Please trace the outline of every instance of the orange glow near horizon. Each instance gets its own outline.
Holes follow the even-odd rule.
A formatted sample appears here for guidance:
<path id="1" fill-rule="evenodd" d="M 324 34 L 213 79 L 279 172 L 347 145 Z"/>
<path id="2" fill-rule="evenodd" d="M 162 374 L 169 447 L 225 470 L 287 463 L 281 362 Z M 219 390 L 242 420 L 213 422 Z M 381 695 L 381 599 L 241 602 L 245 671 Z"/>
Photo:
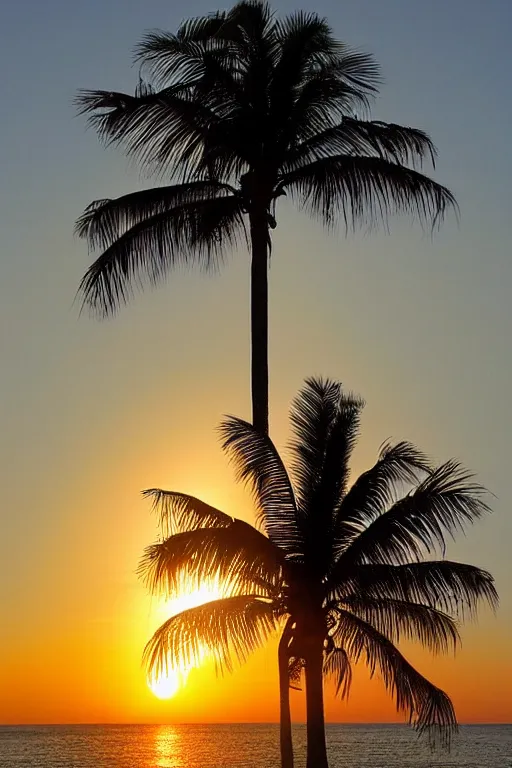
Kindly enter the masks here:
<path id="1" fill-rule="evenodd" d="M 139 489 L 151 485 L 188 492 L 235 516 L 253 522 L 253 507 L 248 492 L 233 482 L 232 469 L 219 449 L 215 434 L 205 438 L 203 411 L 192 414 L 198 422 L 197 432 L 186 430 L 191 417 L 186 407 L 173 413 L 174 429 L 185 438 L 170 441 L 164 430 L 156 436 L 151 425 L 162 416 L 157 408 L 152 418 L 143 413 L 140 431 L 148 421 L 146 440 L 134 443 L 112 429 L 109 443 L 91 443 L 90 454 L 81 442 L 78 462 L 91 467 L 89 474 L 64 470 L 60 495 L 61 524 L 42 534 L 41 549 L 45 554 L 37 574 L 5 608 L 8 618 L 1 637 L 2 661 L 0 668 L 0 723 L 151 723 L 278 722 L 279 714 L 277 638 L 273 638 L 232 673 L 217 677 L 212 656 L 206 653 L 186 669 L 178 666 L 179 679 L 156 680 L 158 688 L 150 687 L 141 659 L 144 646 L 157 628 L 173 614 L 222 596 L 220 584 L 186 586 L 178 601 L 152 599 L 134 572 L 144 546 L 156 539 L 155 519 L 140 498 Z M 463 648 L 456 658 L 431 657 L 417 648 L 403 648 L 408 659 L 452 696 L 461 722 L 510 722 L 512 678 L 507 641 L 491 615 L 483 614 L 478 625 L 463 627 Z M 327 686 L 325 701 L 327 722 L 403 722 L 378 679 L 370 680 L 363 667 L 356 669 L 349 703 L 334 698 L 331 686 Z M 367 442 L 353 464 L 355 474 L 371 463 L 385 427 L 372 434 L 371 425 Z M 305 718 L 305 692 L 291 691 L 293 720 L 303 722 Z M 466 539 L 461 550 L 453 552 L 455 558 L 486 566 L 485 559 L 469 547 Z M 289 432 L 285 411 L 274 428 L 283 445 Z M 47 598 L 32 605 L 33 590 Z M 72 496 L 74 503 L 72 516 L 67 502 Z M 473 541 L 478 541 L 479 531 L 475 528 Z"/>

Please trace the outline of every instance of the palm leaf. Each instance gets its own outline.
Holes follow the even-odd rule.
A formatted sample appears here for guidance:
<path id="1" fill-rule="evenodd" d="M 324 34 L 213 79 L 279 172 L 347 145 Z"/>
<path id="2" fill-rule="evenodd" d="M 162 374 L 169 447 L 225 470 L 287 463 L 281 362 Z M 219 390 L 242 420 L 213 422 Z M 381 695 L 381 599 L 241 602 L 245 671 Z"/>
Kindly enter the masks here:
<path id="1" fill-rule="evenodd" d="M 226 24 L 228 17 L 227 11 L 216 11 L 201 17 L 197 17 L 183 21 L 180 26 L 177 33 L 177 38 L 184 42 L 208 43 L 214 39 L 226 40 L 227 38 L 223 35 L 228 32 Z"/>
<path id="2" fill-rule="evenodd" d="M 341 392 L 341 387 L 337 382 L 309 379 L 293 404 L 290 417 L 294 433 L 294 437 L 290 445 L 292 453 L 292 467 L 301 516 L 307 522 L 308 540 L 314 545 L 312 538 L 329 538 L 329 554 L 323 553 L 324 566 L 329 568 L 331 559 L 330 550 L 332 543 L 332 528 L 334 512 L 344 491 L 348 476 L 348 461 L 358 433 L 360 413 L 364 401 Z M 324 515 L 323 525 L 318 518 L 319 513 Z"/>
<path id="3" fill-rule="evenodd" d="M 205 138 L 210 127 L 221 119 L 202 101 L 193 98 L 188 86 L 179 84 L 162 90 L 137 95 L 99 90 L 81 90 L 75 100 L 80 114 L 89 114 L 89 122 L 104 143 L 124 146 L 126 152 L 144 164 L 168 167 L 171 163 L 186 176 L 193 171 L 200 159 Z"/>
<path id="4" fill-rule="evenodd" d="M 277 629 L 278 623 L 270 603 L 251 595 L 242 595 L 215 600 L 195 608 L 184 611 L 172 617 L 157 630 L 145 647 L 143 661 L 148 670 L 156 677 L 171 667 L 178 667 L 196 664 L 201 661 L 205 650 L 213 657 L 218 671 L 232 670 L 236 662 L 241 663 L 255 650 Z"/>
<path id="5" fill-rule="evenodd" d="M 101 316 L 109 316 L 130 299 L 136 286 L 142 288 L 146 283 L 155 284 L 173 267 L 197 263 L 207 270 L 214 268 L 221 261 L 226 250 L 236 245 L 245 233 L 241 203 L 237 197 L 230 196 L 180 204 L 171 209 L 148 217 L 133 226 L 112 243 L 88 269 L 79 287 L 79 293 L 83 298 L 83 303 Z"/>
<path id="6" fill-rule="evenodd" d="M 246 147 L 243 139 L 244 131 L 240 135 L 243 97 L 243 85 L 240 74 L 240 67 L 236 53 L 236 46 L 222 39 L 222 30 L 228 34 L 224 13 L 217 16 L 194 20 L 182 26 L 176 35 L 160 32 L 149 33 L 137 49 L 137 57 L 149 71 L 157 85 L 164 86 L 173 81 L 188 88 L 187 98 L 201 105 L 207 122 L 201 118 L 201 128 L 198 133 L 194 130 L 195 139 L 182 149 L 178 164 L 183 170 L 190 169 L 195 175 L 229 179 L 238 177 L 243 171 L 243 160 Z M 175 137 L 172 131 L 165 135 L 165 125 L 156 159 L 161 167 L 165 160 L 172 160 Z"/>
<path id="7" fill-rule="evenodd" d="M 222 527 L 229 527 L 235 519 L 197 498 L 183 493 L 154 488 L 145 490 L 141 493 L 145 499 L 151 499 L 153 511 L 157 512 L 159 519 L 159 524 L 165 538 L 176 534 L 201 528 Z"/>
<path id="8" fill-rule="evenodd" d="M 385 686 L 395 699 L 397 710 L 405 714 L 413 726 L 421 732 L 429 731 L 432 739 L 440 736 L 445 742 L 449 742 L 451 735 L 457 728 L 456 716 L 451 700 L 443 691 L 434 685 L 413 668 L 389 639 L 370 624 L 348 612 L 340 611 L 338 629 L 335 637 L 338 643 L 344 647 L 353 662 L 364 660 L 372 676 L 379 671 Z"/>
<path id="9" fill-rule="evenodd" d="M 226 527 L 205 527 L 179 533 L 146 548 L 138 572 L 151 592 L 174 596 L 180 593 L 183 584 L 198 586 L 202 583 L 216 578 L 232 592 L 262 592 L 266 597 L 279 594 L 282 576 L 280 553 L 266 537 L 246 522 L 236 519 Z"/>
<path id="10" fill-rule="evenodd" d="M 360 531 L 387 510 L 395 499 L 402 486 L 416 483 L 427 473 L 431 472 L 431 466 L 427 457 L 410 443 L 403 441 L 395 445 L 385 444 L 381 449 L 377 462 L 372 468 L 361 474 L 343 499 L 337 514 L 335 537 L 335 550 L 338 556 L 348 541 L 352 539 L 355 533 Z"/>
<path id="11" fill-rule="evenodd" d="M 473 476 L 467 472 L 456 462 L 451 460 L 435 469 L 414 491 L 396 503 L 386 512 L 378 517 L 363 531 L 355 536 L 339 560 L 341 568 L 366 562 L 396 564 L 403 564 L 413 559 L 420 559 L 426 553 L 434 553 L 439 549 L 444 553 L 447 535 L 453 538 L 457 531 L 463 531 L 465 526 L 475 521 L 490 510 L 483 498 L 486 489 L 473 481 Z"/>
<path id="12" fill-rule="evenodd" d="M 377 121 L 363 121 L 344 115 L 342 121 L 325 128 L 325 121 L 310 137 L 303 141 L 287 155 L 286 170 L 292 170 L 320 159 L 335 155 L 362 155 L 377 156 L 401 165 L 421 166 L 426 159 L 435 166 L 437 151 L 429 136 L 423 130 Z M 325 104 L 325 97 L 320 99 L 320 104 Z"/>
<path id="13" fill-rule="evenodd" d="M 228 13 L 227 22 L 222 33 L 225 38 L 229 33 L 229 39 L 237 42 L 245 54 L 256 53 L 255 49 L 260 44 L 268 42 L 273 36 L 273 13 L 269 3 L 262 0 L 239 0 Z"/>
<path id="14" fill-rule="evenodd" d="M 376 93 L 380 80 L 379 68 L 372 56 L 352 50 L 332 37 L 332 33 L 323 20 L 316 18 L 317 32 L 310 40 L 301 41 L 301 32 L 291 38 L 298 50 L 291 50 L 292 55 L 287 57 L 284 52 L 279 66 L 285 70 L 287 77 L 277 79 L 274 100 L 279 105 L 279 94 L 296 91 L 286 133 L 291 151 L 284 163 L 288 170 L 295 166 L 291 160 L 296 154 L 296 143 L 314 140 L 315 136 L 335 126 L 342 116 L 351 115 L 357 110 L 369 111 L 369 96 Z M 304 51 L 296 45 L 295 38 L 304 45 Z M 291 68 L 296 58 L 296 71 Z M 277 115 L 281 113 L 277 105 Z"/>
<path id="15" fill-rule="evenodd" d="M 391 161 L 397 164 L 421 166 L 426 159 L 434 166 L 437 154 L 436 148 L 429 136 L 423 130 L 380 121 L 364 121 L 352 118 L 346 117 L 340 127 L 344 136 L 345 147 L 339 151 L 345 154 L 372 154 Z"/>
<path id="16" fill-rule="evenodd" d="M 330 418 L 330 425 L 323 441 L 323 456 L 319 455 L 320 463 L 317 476 L 312 478 L 312 483 L 307 493 L 307 513 L 303 515 L 305 519 L 303 523 L 306 531 L 306 548 L 307 556 L 315 561 L 324 574 L 329 571 L 333 562 L 333 546 L 334 542 L 333 529 L 336 522 L 336 511 L 345 492 L 349 474 L 349 460 L 359 432 L 361 410 L 364 405 L 363 401 L 340 391 L 334 412 Z M 307 490 L 303 486 L 302 493 Z"/>
<path id="17" fill-rule="evenodd" d="M 288 93 L 293 94 L 295 89 L 311 74 L 321 68 L 329 65 L 338 60 L 343 47 L 334 37 L 328 22 L 313 12 L 298 11 L 283 18 L 276 20 L 275 27 L 276 43 L 279 50 L 279 57 L 275 64 L 272 81 L 271 96 L 274 105 L 279 106 L 279 95 Z"/>
<path id="18" fill-rule="evenodd" d="M 419 172 L 383 158 L 346 155 L 342 154 L 323 158 L 285 174 L 279 187 L 290 192 L 291 196 L 312 215 L 321 219 L 327 227 L 336 225 L 342 219 L 346 226 L 369 225 L 387 221 L 391 213 L 404 213 L 418 216 L 422 225 L 439 226 L 450 208 L 457 210 L 455 198 L 450 191 Z"/>
<path id="19" fill-rule="evenodd" d="M 459 644 L 460 638 L 457 626 L 453 619 L 448 615 L 430 606 L 405 600 L 401 600 L 385 598 L 373 598 L 364 594 L 346 597 L 338 603 L 364 621 L 370 624 L 394 643 L 399 643 L 403 638 L 419 642 L 434 653 L 447 653 L 451 650 L 455 651 Z"/>
<path id="20" fill-rule="evenodd" d="M 364 401 L 350 394 L 341 392 L 325 443 L 321 478 L 311 505 L 315 510 L 314 514 L 317 515 L 316 509 L 329 510 L 329 514 L 332 518 L 329 522 L 329 532 L 332 540 L 332 525 L 334 512 L 346 490 L 349 474 L 349 461 L 359 433 L 361 411 L 364 406 Z"/>
<path id="21" fill-rule="evenodd" d="M 288 671 L 290 686 L 290 688 L 300 691 L 302 683 L 302 676 L 305 665 L 304 659 L 297 657 L 289 657 Z"/>
<path id="22" fill-rule="evenodd" d="M 298 140 L 307 121 L 302 118 L 309 107 L 311 113 L 314 97 L 309 98 L 309 84 L 315 64 L 320 71 L 315 73 L 315 80 L 325 80 L 326 61 L 332 53 L 337 44 L 326 21 L 314 13 L 299 12 L 276 21 L 275 28 L 277 49 L 269 89 L 270 111 L 272 115 L 272 132 L 274 144 L 273 150 L 282 163 L 289 147 Z M 330 108 L 323 100 L 322 105 L 326 113 Z"/>
<path id="23" fill-rule="evenodd" d="M 325 655 L 323 671 L 326 677 L 331 677 L 334 681 L 336 685 L 336 695 L 339 695 L 342 700 L 348 699 L 350 692 L 352 681 L 352 669 L 349 657 L 346 651 L 342 648 L 334 648 Z"/>
<path id="24" fill-rule="evenodd" d="M 471 565 L 446 560 L 411 563 L 396 566 L 390 565 L 368 564 L 357 566 L 352 569 L 346 582 L 339 587 L 347 594 L 363 595 L 373 598 L 385 598 L 419 602 L 462 619 L 475 616 L 477 607 L 480 601 L 484 601 L 494 610 L 499 602 L 492 575 L 486 571 Z M 341 594 L 334 590 L 342 599 Z"/>
<path id="25" fill-rule="evenodd" d="M 290 414 L 293 436 L 290 446 L 292 457 L 292 472 L 299 505 L 305 514 L 310 508 L 309 500 L 321 477 L 325 453 L 325 446 L 341 394 L 341 387 L 340 383 L 319 379 L 311 378 L 306 380 L 305 385 L 293 402 Z"/>
<path id="26" fill-rule="evenodd" d="M 114 199 L 98 200 L 90 204 L 76 223 L 75 232 L 79 237 L 86 239 L 91 249 L 107 248 L 132 227 L 155 215 L 171 212 L 177 206 L 189 203 L 200 203 L 233 193 L 235 190 L 230 186 L 208 180 L 142 190 Z"/>
<path id="27" fill-rule="evenodd" d="M 342 116 L 353 113 L 356 108 L 366 110 L 369 106 L 365 94 L 348 84 L 344 79 L 339 77 L 338 68 L 335 64 L 330 67 L 324 67 L 310 76 L 301 86 L 298 94 L 294 100 L 285 135 L 287 152 L 283 158 L 280 169 L 283 174 L 296 169 L 327 154 L 325 150 L 333 141 L 328 142 L 328 132 L 337 126 Z M 317 141 L 325 132 L 326 139 Z"/>
<path id="28" fill-rule="evenodd" d="M 233 48 L 219 34 L 225 23 L 225 13 L 219 13 L 203 19 L 193 19 L 190 23 L 185 22 L 175 35 L 161 30 L 148 32 L 135 49 L 136 59 L 150 75 L 157 86 L 164 87 L 173 82 L 195 85 L 204 77 L 208 69 L 213 63 L 229 65 L 233 62 Z M 227 75 L 229 70 L 227 65 L 224 70 Z"/>
<path id="29" fill-rule="evenodd" d="M 234 417 L 229 417 L 219 426 L 223 449 L 227 452 L 235 467 L 238 481 L 248 484 L 253 494 L 259 519 L 271 541 L 287 555 L 293 557 L 302 552 L 302 536 L 297 521 L 297 512 L 293 489 L 288 475 L 281 458 L 268 435 L 260 433 L 249 423 Z"/>

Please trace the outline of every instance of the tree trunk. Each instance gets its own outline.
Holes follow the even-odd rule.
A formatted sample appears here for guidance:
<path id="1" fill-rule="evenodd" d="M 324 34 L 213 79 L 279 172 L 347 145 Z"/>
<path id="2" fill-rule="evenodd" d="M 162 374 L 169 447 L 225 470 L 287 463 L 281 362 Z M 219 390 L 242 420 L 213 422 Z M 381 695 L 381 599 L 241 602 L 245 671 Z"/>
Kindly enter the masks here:
<path id="1" fill-rule="evenodd" d="M 288 647 L 290 636 L 287 625 L 281 637 L 278 651 L 279 673 L 280 709 L 280 736 L 281 768 L 293 768 L 294 762 L 291 723 L 290 698 L 289 675 L 288 663 L 289 661 L 289 654 Z"/>
<path id="2" fill-rule="evenodd" d="M 268 435 L 269 427 L 268 368 L 268 226 L 266 209 L 252 211 L 250 215 L 250 227 L 252 254 L 251 271 L 251 384 L 253 425 L 256 430 Z"/>
<path id="3" fill-rule="evenodd" d="M 323 648 L 321 642 L 315 642 L 315 646 L 311 648 L 306 661 L 306 669 L 305 673 L 306 683 L 307 734 L 307 755 L 306 768 L 328 768 L 325 734 L 324 707 L 323 702 Z"/>

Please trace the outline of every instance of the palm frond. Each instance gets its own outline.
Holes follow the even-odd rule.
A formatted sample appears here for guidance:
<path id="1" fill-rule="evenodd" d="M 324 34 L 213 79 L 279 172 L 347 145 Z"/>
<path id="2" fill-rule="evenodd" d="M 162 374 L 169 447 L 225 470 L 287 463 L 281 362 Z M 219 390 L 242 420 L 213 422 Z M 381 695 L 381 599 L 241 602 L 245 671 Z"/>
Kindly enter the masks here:
<path id="1" fill-rule="evenodd" d="M 280 142 L 288 151 L 282 162 L 282 169 L 290 170 L 296 167 L 297 144 L 305 142 L 335 126 L 343 115 L 352 115 L 355 110 L 367 111 L 369 107 L 369 95 L 375 93 L 380 82 L 379 70 L 373 57 L 353 50 L 334 38 L 328 23 L 316 14 L 299 12 L 276 23 L 280 52 L 274 70 L 270 95 L 271 108 L 275 123 L 281 131 Z"/>
<path id="2" fill-rule="evenodd" d="M 181 169 L 185 176 L 195 168 L 201 157 L 203 145 L 208 129 L 221 119 L 206 104 L 193 98 L 185 85 L 178 85 L 136 96 L 124 93 L 99 90 L 81 90 L 75 100 L 80 114 L 90 115 L 88 121 L 106 145 L 122 145 L 128 154 L 144 164 L 159 166 L 173 164 L 176 169 Z"/>
<path id="3" fill-rule="evenodd" d="M 344 135 L 345 147 L 339 151 L 345 154 L 372 154 L 401 165 L 421 166 L 426 159 L 435 167 L 437 152 L 435 145 L 425 131 L 411 127 L 379 121 L 366 121 L 345 117 L 340 127 Z"/>
<path id="4" fill-rule="evenodd" d="M 328 22 L 313 12 L 298 11 L 281 19 L 277 19 L 275 25 L 276 43 L 279 49 L 279 56 L 274 68 L 271 94 L 277 102 L 280 93 L 293 93 L 295 88 L 300 85 L 306 77 L 321 68 L 327 66 L 338 60 L 343 47 L 334 37 Z"/>
<path id="5" fill-rule="evenodd" d="M 153 488 L 144 490 L 142 494 L 143 498 L 151 500 L 153 511 L 157 513 L 159 520 L 159 525 L 165 538 L 180 533 L 203 528 L 211 528 L 228 527 L 233 523 L 234 518 L 193 496 L 178 492 Z"/>
<path id="6" fill-rule="evenodd" d="M 182 612 L 166 621 L 154 634 L 145 647 L 143 661 L 148 670 L 156 677 L 169 668 L 192 665 L 201 661 L 205 651 L 213 657 L 218 671 L 232 671 L 236 662 L 241 663 L 271 635 L 278 628 L 278 621 L 273 612 L 272 605 L 251 594 L 220 599 Z"/>
<path id="7" fill-rule="evenodd" d="M 361 530 L 388 509 L 395 499 L 402 486 L 418 483 L 425 474 L 433 470 L 427 457 L 412 444 L 404 441 L 394 445 L 386 444 L 382 447 L 376 465 L 360 475 L 343 499 L 337 514 L 335 533 L 335 550 L 338 556 L 346 543 L 352 539 L 355 533 Z"/>
<path id="8" fill-rule="evenodd" d="M 401 165 L 410 165 L 414 168 L 421 167 L 425 160 L 430 161 L 434 167 L 437 151 L 430 137 L 423 130 L 377 121 L 363 121 L 344 115 L 341 123 L 331 124 L 325 122 L 310 126 L 315 129 L 308 138 L 300 142 L 294 149 L 289 152 L 286 161 L 286 170 L 292 170 L 324 158 L 335 155 L 355 155 L 376 156 Z M 326 100 L 324 95 L 320 100 L 320 104 L 324 105 Z"/>
<path id="9" fill-rule="evenodd" d="M 293 103 L 285 133 L 287 151 L 281 163 L 281 173 L 288 173 L 326 155 L 324 147 L 335 142 L 328 140 L 330 130 L 334 130 L 342 116 L 353 112 L 357 109 L 367 111 L 369 107 L 367 96 L 350 85 L 342 78 L 340 79 L 337 65 L 319 69 L 301 85 L 300 90 Z M 326 138 L 320 141 L 316 138 L 326 133 Z"/>
<path id="10" fill-rule="evenodd" d="M 333 679 L 336 685 L 336 694 L 343 700 L 348 699 L 350 692 L 352 681 L 352 669 L 349 657 L 346 651 L 342 648 L 335 647 L 325 654 L 323 671 L 325 676 Z"/>
<path id="11" fill-rule="evenodd" d="M 265 536 L 243 520 L 234 519 L 227 527 L 204 527 L 175 534 L 146 548 L 138 569 L 138 573 L 152 593 L 165 595 L 169 597 L 179 594 L 184 580 L 189 585 L 199 586 L 205 582 L 216 578 L 231 591 L 260 593 L 269 598 L 279 594 L 282 577 L 280 553 Z"/>
<path id="12" fill-rule="evenodd" d="M 230 194 L 235 191 L 231 186 L 214 181 L 206 180 L 142 190 L 113 199 L 106 199 L 95 201 L 88 206 L 76 223 L 75 232 L 80 238 L 86 239 L 91 249 L 106 249 L 132 227 L 153 216 L 170 212 L 177 206 L 189 203 L 200 203 Z"/>
<path id="13" fill-rule="evenodd" d="M 234 464 L 238 481 L 248 484 L 254 496 L 259 519 L 271 541 L 281 549 L 287 556 L 295 556 L 301 553 L 303 544 L 301 532 L 298 525 L 296 504 L 293 489 L 287 472 L 282 460 L 268 435 L 260 433 L 249 423 L 234 417 L 228 417 L 219 428 L 223 447 Z"/>
<path id="14" fill-rule="evenodd" d="M 473 481 L 473 476 L 462 468 L 458 462 L 450 460 L 436 469 L 411 493 L 397 502 L 387 511 L 378 517 L 364 530 L 355 536 L 339 560 L 341 567 L 367 562 L 395 564 L 403 564 L 415 559 L 421 559 L 426 553 L 431 554 L 439 550 L 444 554 L 447 536 L 451 537 L 490 510 L 483 498 L 486 489 Z"/>
<path id="15" fill-rule="evenodd" d="M 193 171 L 195 175 L 227 179 L 238 178 L 244 169 L 246 147 L 240 131 L 243 114 L 243 84 L 235 46 L 222 38 L 223 31 L 228 32 L 229 23 L 221 18 L 226 14 L 219 14 L 217 18 L 193 20 L 192 29 L 180 29 L 176 35 L 160 32 L 149 33 L 138 48 L 138 57 L 144 68 L 148 69 L 157 84 L 163 87 L 173 81 L 189 88 L 187 98 L 202 105 L 204 115 L 210 115 L 194 138 L 180 156 L 179 164 L 182 169 Z M 174 135 L 171 131 L 166 138 L 163 134 L 157 156 L 159 165 L 173 158 Z"/>
<path id="16" fill-rule="evenodd" d="M 292 474 L 299 504 L 306 513 L 309 507 L 309 500 L 320 479 L 323 465 L 326 443 L 341 394 L 341 384 L 328 380 L 311 378 L 306 380 L 305 385 L 293 401 L 290 413 L 290 420 L 293 432 L 293 436 L 289 446 L 292 456 Z"/>
<path id="17" fill-rule="evenodd" d="M 302 681 L 302 676 L 305 665 L 304 659 L 297 657 L 289 657 L 288 671 L 290 688 L 301 691 Z"/>
<path id="18" fill-rule="evenodd" d="M 341 48 L 337 57 L 334 61 L 337 67 L 338 78 L 343 81 L 355 90 L 365 102 L 367 97 L 372 95 L 376 95 L 382 82 L 381 70 L 373 55 L 354 49 L 342 43 Z"/>
<path id="19" fill-rule="evenodd" d="M 334 521 L 334 513 L 344 492 L 348 476 L 348 462 L 357 437 L 363 401 L 349 394 L 343 393 L 337 382 L 309 379 L 293 404 L 290 418 L 294 432 L 294 438 L 290 445 L 293 458 L 293 473 L 298 495 L 301 517 L 310 519 L 308 526 L 308 537 L 315 536 L 315 532 L 324 539 L 329 538 L 329 548 L 332 544 L 332 525 Z M 324 561 L 326 567 L 330 566 L 330 553 Z M 325 525 L 318 519 L 319 513 L 325 516 Z"/>
<path id="20" fill-rule="evenodd" d="M 494 611 L 498 606 L 498 596 L 492 575 L 486 571 L 471 565 L 445 560 L 410 563 L 396 566 L 390 565 L 366 564 L 352 568 L 346 582 L 342 585 L 343 593 L 361 597 L 391 599 L 420 602 L 430 607 L 447 613 L 462 620 L 476 616 L 478 605 L 483 601 Z M 334 590 L 333 597 L 337 594 L 343 600 L 343 594 Z"/>
<path id="21" fill-rule="evenodd" d="M 306 538 L 306 549 L 309 558 L 313 557 L 324 574 L 328 573 L 334 561 L 336 540 L 334 534 L 337 510 L 346 490 L 349 476 L 349 462 L 359 431 L 361 411 L 364 405 L 363 401 L 349 394 L 340 392 L 339 397 L 324 444 L 324 454 L 318 476 L 309 491 L 307 499 L 307 510 L 305 514 Z"/>
<path id="22" fill-rule="evenodd" d="M 451 616 L 430 606 L 408 600 L 401 600 L 386 598 L 373 598 L 366 595 L 348 596 L 340 602 L 344 608 L 371 625 L 394 643 L 398 643 L 403 639 L 418 641 L 426 648 L 435 653 L 447 653 L 451 650 L 455 651 L 459 644 L 460 638 L 457 625 Z"/>
<path id="23" fill-rule="evenodd" d="M 236 3 L 229 11 L 217 11 L 202 17 L 197 17 L 183 21 L 176 34 L 169 37 L 174 45 L 174 39 L 184 44 L 193 43 L 197 45 L 201 45 L 203 50 L 217 50 L 217 46 L 221 48 L 227 45 L 235 46 L 239 57 L 243 52 L 248 40 L 264 36 L 269 30 L 269 26 L 272 20 L 272 14 L 268 3 L 246 1 Z M 158 30 L 144 37 L 141 45 L 136 50 L 137 54 L 144 59 L 148 55 L 166 54 L 166 34 Z M 171 55 L 173 50 L 171 46 Z"/>
<path id="24" fill-rule="evenodd" d="M 380 83 L 380 75 L 379 68 L 372 56 L 355 51 L 340 43 L 338 55 L 330 58 L 328 63 L 322 67 L 317 67 L 303 83 L 296 101 L 293 113 L 293 121 L 296 126 L 294 148 L 288 161 L 295 157 L 295 163 L 304 152 L 300 152 L 296 145 L 315 140 L 315 137 L 335 127 L 341 119 L 359 113 L 368 114 L 370 109 L 370 97 L 376 94 Z M 302 165 L 306 162 L 303 156 Z"/>
<path id="25" fill-rule="evenodd" d="M 262 43 L 267 43 L 273 34 L 273 20 L 274 16 L 269 3 L 262 0 L 239 0 L 228 13 L 227 23 L 222 32 L 224 38 L 229 32 L 229 39 L 238 42 L 246 56 L 260 47 Z"/>
<path id="26" fill-rule="evenodd" d="M 148 32 L 135 49 L 135 58 L 149 74 L 156 85 L 163 87 L 176 83 L 195 85 L 204 77 L 209 66 L 216 64 L 233 64 L 233 50 L 221 36 L 221 31 L 225 24 L 225 13 L 218 13 L 203 19 L 195 19 L 182 25 L 176 34 L 158 30 Z"/>
<path id="27" fill-rule="evenodd" d="M 226 250 L 236 246 L 245 233 L 243 214 L 240 201 L 237 197 L 229 196 L 181 204 L 145 219 L 134 225 L 111 244 L 89 268 L 81 282 L 78 293 L 82 296 L 84 305 L 101 316 L 109 316 L 132 297 L 135 287 L 141 289 L 147 284 L 153 285 L 162 279 L 171 268 L 181 265 L 199 264 L 205 271 L 215 268 L 222 260 Z"/>
<path id="28" fill-rule="evenodd" d="M 386 224 L 391 214 L 402 213 L 417 216 L 423 226 L 439 227 L 449 209 L 458 210 L 455 198 L 449 190 L 418 171 L 378 157 L 355 156 L 342 154 L 323 158 L 283 175 L 279 187 L 289 191 L 293 199 L 312 215 L 321 219 L 327 227 L 335 226 L 341 219 L 346 227 L 362 225 L 372 226 L 382 222 Z"/>
<path id="29" fill-rule="evenodd" d="M 282 162 L 288 148 L 297 141 L 308 122 L 303 116 L 307 110 L 313 115 L 313 102 L 321 103 L 324 117 L 330 113 L 331 102 L 326 103 L 332 94 L 327 92 L 325 81 L 329 79 L 326 73 L 327 63 L 337 45 L 326 21 L 314 13 L 298 12 L 282 19 L 278 19 L 275 25 L 276 39 L 276 52 L 269 89 L 269 105 L 272 116 L 272 128 L 275 144 L 273 150 Z M 323 98 L 317 98 L 321 89 Z"/>
<path id="30" fill-rule="evenodd" d="M 360 419 L 364 401 L 349 393 L 340 392 L 339 399 L 325 444 L 325 451 L 321 476 L 315 495 L 314 505 L 327 509 L 333 514 L 346 490 L 349 474 L 349 462 L 359 434 Z M 332 537 L 332 527 L 330 531 Z"/>
<path id="31" fill-rule="evenodd" d="M 385 686 L 394 698 L 398 711 L 406 715 L 410 723 L 421 733 L 428 731 L 432 739 L 439 737 L 446 743 L 457 728 L 456 715 L 450 698 L 441 690 L 416 671 L 387 637 L 365 621 L 347 612 L 341 611 L 339 615 L 339 625 L 335 637 L 338 643 L 344 647 L 353 662 L 364 660 L 372 676 L 379 671 Z"/>
<path id="32" fill-rule="evenodd" d="M 228 16 L 227 11 L 216 11 L 203 16 L 185 20 L 181 23 L 177 33 L 177 38 L 184 42 L 208 43 L 213 39 L 226 39 L 223 33 L 226 32 L 226 23 Z"/>

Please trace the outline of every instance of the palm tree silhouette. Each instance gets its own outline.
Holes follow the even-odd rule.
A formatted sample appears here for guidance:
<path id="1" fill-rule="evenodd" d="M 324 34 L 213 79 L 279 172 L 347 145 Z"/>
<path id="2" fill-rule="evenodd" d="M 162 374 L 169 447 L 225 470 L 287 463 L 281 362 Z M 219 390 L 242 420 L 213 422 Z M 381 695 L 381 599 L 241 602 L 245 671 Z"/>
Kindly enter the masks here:
<path id="1" fill-rule="evenodd" d="M 422 130 L 355 117 L 369 115 L 369 99 L 379 91 L 379 68 L 372 57 L 351 49 L 337 40 L 327 22 L 314 13 L 299 12 L 282 18 L 275 17 L 267 3 L 250 0 L 237 3 L 231 10 L 184 22 L 175 34 L 157 31 L 146 35 L 135 52 L 145 77 L 133 95 L 102 90 L 81 90 L 76 101 L 106 144 L 120 145 L 148 171 L 173 183 L 91 203 L 77 222 L 76 232 L 101 253 L 83 277 L 79 290 L 85 305 L 102 316 L 110 315 L 132 296 L 134 289 L 157 282 L 174 266 L 196 264 L 208 270 L 221 264 L 226 251 L 245 240 L 251 253 L 251 380 L 253 424 L 259 431 L 268 432 L 268 266 L 278 198 L 286 194 L 302 209 L 331 228 L 341 222 L 347 227 L 385 223 L 392 212 L 413 214 L 430 227 L 440 224 L 448 208 L 457 206 L 451 193 L 418 170 L 425 161 L 434 162 L 437 149 Z"/>
<path id="2" fill-rule="evenodd" d="M 144 660 L 152 673 L 160 673 L 170 659 L 191 661 L 207 645 L 219 666 L 230 669 L 284 625 L 279 654 L 280 665 L 286 661 L 286 684 L 297 679 L 305 668 L 307 716 L 307 768 L 327 767 L 324 726 L 323 673 L 334 677 L 339 695 L 349 695 L 352 664 L 364 660 L 372 675 L 378 671 L 398 708 L 418 730 L 432 729 L 447 737 L 457 724 L 451 699 L 410 665 L 396 646 L 403 639 L 414 639 L 435 653 L 459 646 L 458 621 L 473 615 L 481 599 L 495 607 L 498 599 L 492 575 L 476 567 L 444 559 L 445 540 L 490 510 L 483 499 L 483 488 L 454 460 L 435 467 L 414 446 L 406 442 L 383 446 L 376 463 L 349 487 L 349 459 L 358 435 L 362 401 L 344 393 L 337 382 L 309 379 L 292 406 L 291 477 L 270 438 L 245 421 L 230 416 L 220 427 L 223 446 L 235 465 L 238 480 L 251 486 L 261 531 L 188 495 L 155 489 L 144 492 L 159 510 L 164 538 L 146 549 L 139 570 L 151 591 L 172 594 L 180 590 L 185 577 L 191 585 L 216 576 L 226 585 L 226 596 L 171 617 L 156 632 L 145 648 Z"/>

